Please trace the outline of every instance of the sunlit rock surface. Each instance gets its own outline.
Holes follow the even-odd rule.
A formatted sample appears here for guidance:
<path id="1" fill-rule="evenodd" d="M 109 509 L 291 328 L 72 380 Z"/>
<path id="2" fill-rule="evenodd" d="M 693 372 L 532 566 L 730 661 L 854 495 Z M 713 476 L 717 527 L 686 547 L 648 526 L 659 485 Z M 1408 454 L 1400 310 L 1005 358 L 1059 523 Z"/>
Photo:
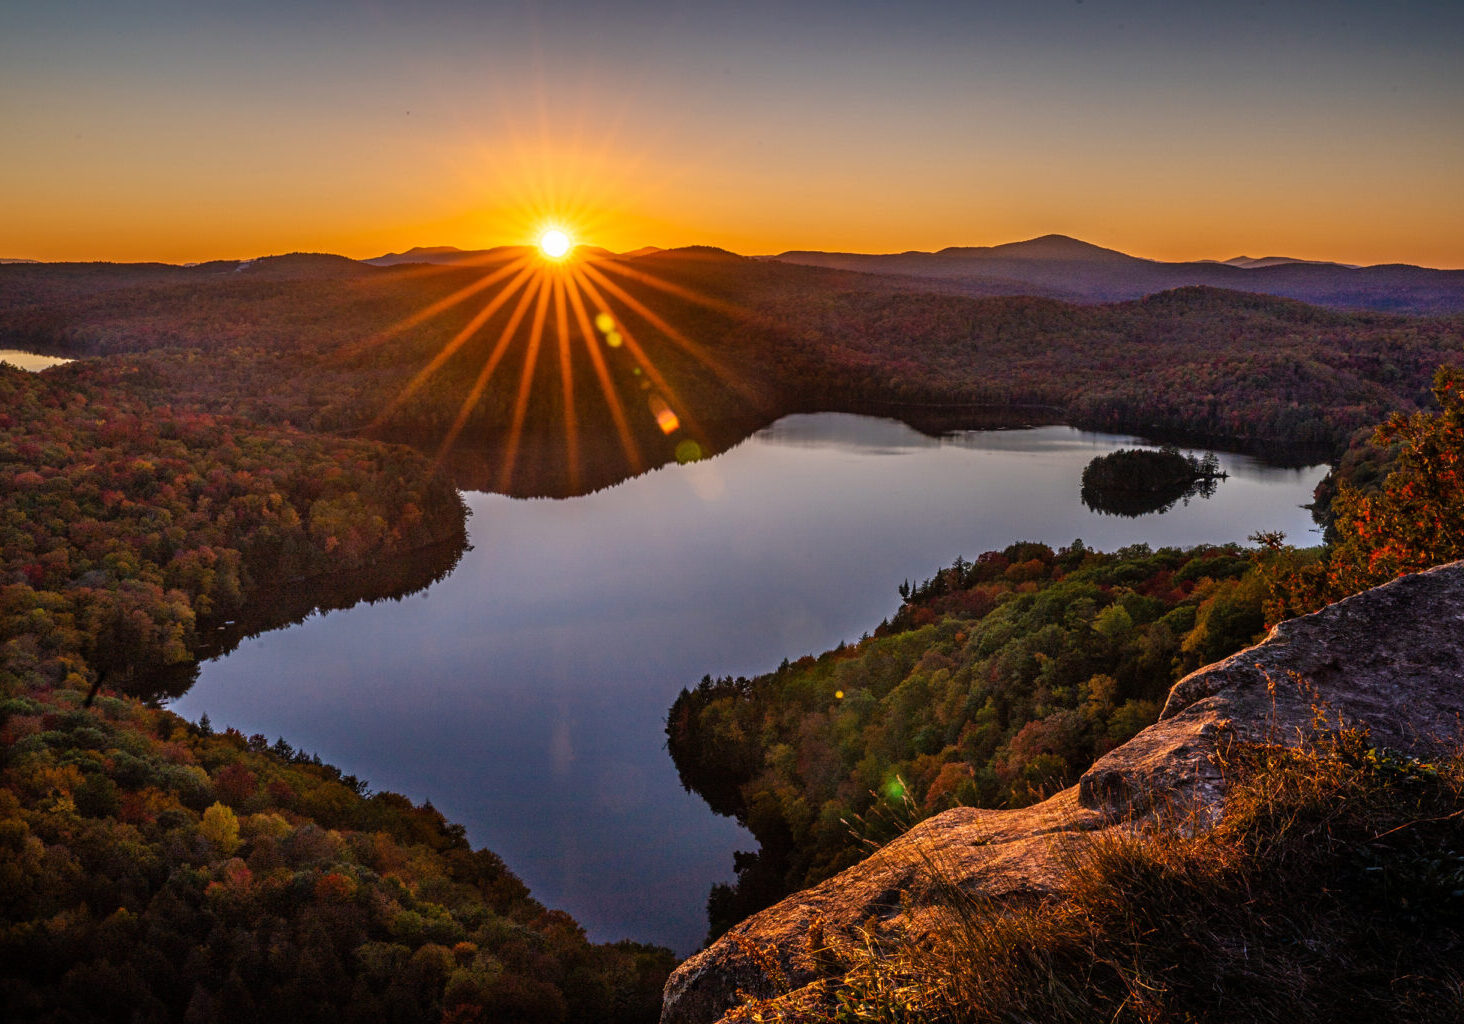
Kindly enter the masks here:
<path id="1" fill-rule="evenodd" d="M 1072 859 L 1102 831 L 1156 820 L 1199 821 L 1218 812 L 1225 788 L 1215 751 L 1233 739 L 1298 745 L 1322 726 L 1364 725 L 1378 745 L 1421 755 L 1464 742 L 1464 565 L 1463 561 L 1405 577 L 1276 627 L 1264 642 L 1190 674 L 1173 686 L 1159 722 L 1101 758 L 1073 786 L 1039 805 L 1007 812 L 960 807 L 926 820 L 861 863 L 746 920 L 674 972 L 665 989 L 662 1024 L 701 1024 L 718 1020 L 737 1000 L 737 992 L 775 995 L 747 948 L 775 949 L 794 985 L 803 980 L 792 959 L 816 919 L 830 936 L 902 918 L 917 933 L 941 898 L 930 882 L 932 865 L 948 881 L 999 899 L 1060 894 Z"/>

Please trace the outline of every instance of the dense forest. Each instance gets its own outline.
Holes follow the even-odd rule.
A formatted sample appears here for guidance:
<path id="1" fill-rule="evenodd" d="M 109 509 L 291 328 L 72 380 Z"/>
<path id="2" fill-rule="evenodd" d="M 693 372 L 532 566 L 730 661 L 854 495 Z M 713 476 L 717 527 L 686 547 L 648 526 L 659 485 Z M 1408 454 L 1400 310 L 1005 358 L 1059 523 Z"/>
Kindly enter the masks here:
<path id="1" fill-rule="evenodd" d="M 355 599 L 386 595 L 369 589 L 393 560 L 428 547 L 449 553 L 425 560 L 427 578 L 392 583 L 403 590 L 430 582 L 465 544 L 464 509 L 455 491 L 410 449 L 250 424 L 241 420 L 143 402 L 127 383 L 124 368 L 101 364 L 33 374 L 0 365 L 0 471 L 7 485 L 0 492 L 0 690 L 12 693 L 40 682 L 154 693 L 188 685 L 198 653 L 219 643 L 219 631 L 238 638 L 242 622 L 261 628 L 309 611 L 317 602 L 299 597 L 314 578 L 361 573 Z"/>
<path id="2" fill-rule="evenodd" d="M 941 291 L 942 283 L 745 259 L 715 250 L 694 249 L 587 261 L 569 302 L 551 285 L 531 301 L 498 301 L 517 250 L 491 252 L 478 265 L 373 267 L 334 257 L 297 256 L 195 268 L 0 266 L 0 336 L 51 352 L 118 355 L 142 394 L 193 408 L 306 428 L 410 441 L 434 453 L 450 436 L 454 471 L 462 483 L 523 494 L 584 492 L 677 457 L 719 451 L 785 412 L 827 410 L 891 413 L 919 423 L 937 413 L 947 427 L 1001 411 L 1010 419 L 1055 421 L 1284 454 L 1299 448 L 1335 456 L 1354 430 L 1425 402 L 1431 370 L 1464 352 L 1464 318 L 1337 312 L 1282 299 L 1194 287 L 1118 304 L 1091 306 L 1022 297 L 975 298 Z M 674 429 L 656 410 L 673 411 Z M 530 343 L 538 321 L 543 341 Z"/>
<path id="3" fill-rule="evenodd" d="M 1234 547 L 1093 552 L 1078 542 L 1060 551 L 1028 542 L 957 563 L 905 593 L 899 612 L 864 641 L 792 663 L 758 679 L 708 679 L 681 694 L 668 714 L 668 745 L 685 785 L 702 794 L 716 811 L 735 815 L 759 841 L 758 853 L 737 855 L 738 886 L 714 889 L 709 906 L 713 935 L 785 894 L 823 879 L 867 855 L 867 841 L 889 838 L 891 829 L 954 805 L 1023 806 L 1069 785 L 1092 761 L 1154 721 L 1167 691 L 1182 674 L 1250 643 L 1262 628 L 1265 590 L 1253 571 L 1251 554 Z"/>
<path id="4" fill-rule="evenodd" d="M 524 494 L 579 494 L 664 462 L 717 452 L 788 411 L 892 412 L 931 429 L 1039 419 L 1284 452 L 1302 445 L 1340 453 L 1359 427 L 1426 402 L 1430 369 L 1461 354 L 1464 320 L 1331 312 L 1268 297 L 1193 288 L 1102 307 L 1027 298 L 973 298 L 937 284 L 742 259 L 710 249 L 602 261 L 573 280 L 541 277 L 513 297 L 497 291 L 523 254 L 508 249 L 468 266 L 374 268 L 336 257 L 296 256 L 198 267 L 0 265 L 0 335 L 7 344 L 90 357 L 36 376 L 0 366 L 0 843 L 5 846 L 3 997 L 18 1019 L 632 1020 L 650 1018 L 670 953 L 631 945 L 591 947 L 571 920 L 537 906 L 491 852 L 470 850 L 457 827 L 265 738 L 211 733 L 137 701 L 185 688 L 198 658 L 319 608 L 408 593 L 449 571 L 464 543 L 464 511 L 452 484 Z M 1452 378 L 1439 379 L 1446 413 L 1392 422 L 1383 455 L 1348 453 L 1336 481 L 1334 553 L 1319 557 L 1266 537 L 1261 548 L 1099 552 L 1020 544 L 955 565 L 905 592 L 901 609 L 868 640 L 753 680 L 709 680 L 677 701 L 667 729 L 683 780 L 750 826 L 763 850 L 739 858 L 739 885 L 713 894 L 713 929 L 849 862 L 899 814 L 926 815 L 958 801 L 1011 805 L 1036 799 L 1148 722 L 1175 674 L 1248 643 L 1268 621 L 1429 559 L 1417 546 L 1455 519 L 1419 517 L 1407 477 L 1437 479 L 1444 461 L 1428 440 L 1457 409 Z"/>
<path id="5" fill-rule="evenodd" d="M 435 810 L 390 793 L 369 794 L 365 784 L 280 741 L 199 727 L 130 699 L 102 696 L 87 710 L 78 689 L 33 684 L 0 697 L 0 1001 L 7 1021 L 368 1022 L 626 1022 L 655 1020 L 672 953 L 630 942 L 593 946 L 569 916 L 540 906 L 494 853 L 469 848 L 461 827 L 447 824 Z"/>
<path id="6" fill-rule="evenodd" d="M 279 742 L 195 726 L 137 699 L 178 692 L 191 682 L 198 658 L 320 608 L 409 592 L 449 571 L 465 544 L 464 509 L 452 486 L 412 449 L 270 425 L 142 400 L 129 367 L 102 362 L 31 374 L 0 365 L 0 370 L 0 762 L 0 998 L 7 1020 L 66 1021 L 644 1021 L 654 1019 L 671 953 L 630 943 L 592 946 L 572 919 L 540 906 L 494 854 L 469 848 L 461 828 L 395 794 L 369 794 L 365 784 Z"/>
<path id="7" fill-rule="evenodd" d="M 1370 444 L 1391 469 L 1379 483 L 1376 461 L 1357 457 L 1344 464 L 1359 478 L 1332 481 L 1333 542 L 1325 549 L 1296 550 L 1279 535 L 1257 535 L 1257 548 L 1129 549 L 1103 555 L 1076 543 L 1059 551 L 1025 542 L 956 563 L 920 585 L 901 584 L 899 611 L 862 641 L 792 663 L 756 678 L 707 679 L 681 693 L 667 715 L 668 746 L 685 786 L 750 829 L 761 848 L 736 855 L 737 885 L 715 887 L 708 904 L 712 936 L 790 892 L 822 880 L 866 855 L 870 841 L 955 804 L 1008 808 L 1030 804 L 1069 785 L 1093 760 L 1155 720 L 1169 687 L 1183 675 L 1260 639 L 1268 626 L 1408 572 L 1464 556 L 1464 376 L 1447 368 L 1435 376 L 1437 411 L 1395 415 L 1374 432 Z"/>

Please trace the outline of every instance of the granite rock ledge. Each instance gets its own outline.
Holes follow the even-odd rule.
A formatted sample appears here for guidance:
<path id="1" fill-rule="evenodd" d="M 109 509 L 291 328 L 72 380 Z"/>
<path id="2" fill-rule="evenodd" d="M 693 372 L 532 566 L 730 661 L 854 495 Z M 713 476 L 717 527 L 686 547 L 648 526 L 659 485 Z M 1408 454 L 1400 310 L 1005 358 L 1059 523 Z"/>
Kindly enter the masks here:
<path id="1" fill-rule="evenodd" d="M 1275 627 L 1263 642 L 1184 677 L 1172 688 L 1158 722 L 1096 761 L 1076 785 L 1033 807 L 1007 811 L 956 808 L 926 820 L 861 863 L 746 920 L 674 971 L 664 988 L 662 1024 L 712 1024 L 737 1003 L 737 991 L 774 996 L 744 945 L 775 949 L 793 983 L 806 981 L 791 961 L 812 923 L 820 921 L 826 935 L 852 935 L 860 926 L 901 918 L 917 933 L 941 897 L 926 880 L 931 860 L 958 885 L 996 899 L 1060 898 L 1071 857 L 1105 831 L 1171 821 L 1191 823 L 1219 815 L 1225 787 L 1215 753 L 1232 740 L 1300 745 L 1320 727 L 1366 726 L 1376 744 L 1416 756 L 1458 747 L 1464 740 L 1464 560 L 1406 576 Z"/>

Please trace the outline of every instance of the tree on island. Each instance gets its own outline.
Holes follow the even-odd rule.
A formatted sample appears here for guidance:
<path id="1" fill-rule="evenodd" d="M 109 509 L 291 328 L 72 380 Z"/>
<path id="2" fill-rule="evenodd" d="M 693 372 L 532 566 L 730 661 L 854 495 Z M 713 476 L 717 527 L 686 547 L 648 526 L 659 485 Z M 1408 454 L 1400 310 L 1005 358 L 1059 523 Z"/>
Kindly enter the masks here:
<path id="1" fill-rule="evenodd" d="M 1086 506 L 1100 513 L 1133 517 L 1166 511 L 1178 501 L 1187 501 L 1191 496 L 1211 497 L 1219 481 L 1228 475 L 1220 469 L 1218 458 L 1210 451 L 1200 458 L 1182 453 L 1171 445 L 1160 449 L 1122 449 L 1093 459 L 1083 471 L 1081 497 Z"/>

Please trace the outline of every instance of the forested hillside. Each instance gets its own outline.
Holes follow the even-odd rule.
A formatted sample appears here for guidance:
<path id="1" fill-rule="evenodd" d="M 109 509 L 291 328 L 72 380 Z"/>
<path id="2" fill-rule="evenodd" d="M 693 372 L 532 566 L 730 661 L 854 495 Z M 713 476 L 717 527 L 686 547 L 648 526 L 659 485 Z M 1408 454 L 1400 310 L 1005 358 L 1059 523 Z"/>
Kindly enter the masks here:
<path id="1" fill-rule="evenodd" d="M 449 569 L 464 540 L 462 507 L 449 480 L 521 494 L 578 494 L 666 461 L 716 452 L 787 411 L 884 411 L 950 427 L 978 417 L 1038 418 L 1263 449 L 1275 456 L 1299 445 L 1339 451 L 1356 428 L 1424 402 L 1433 366 L 1461 355 L 1464 319 L 1343 314 L 1259 296 L 1193 288 L 1096 308 L 1030 298 L 975 299 L 915 283 L 688 250 L 613 261 L 575 306 L 552 280 L 532 297 L 492 299 L 497 265 L 376 269 L 333 257 L 290 257 L 198 268 L 0 266 L 0 334 L 7 342 L 95 357 L 36 376 L 0 367 L 0 736 L 4 746 L 1 838 L 20 866 L 5 894 L 6 1004 L 50 1020 L 114 989 L 118 1019 L 246 1019 L 256 1010 L 308 1020 L 344 1004 L 347 1019 L 578 1020 L 591 1004 L 645 1017 L 668 953 L 588 946 L 571 921 L 532 905 L 490 853 L 473 853 L 434 812 L 375 797 L 279 744 L 204 733 L 116 693 L 157 695 L 186 685 L 196 658 L 318 607 L 407 592 Z M 1429 441 L 1459 416 L 1452 379 L 1440 383 L 1448 413 L 1392 425 L 1401 482 L 1337 498 L 1338 555 L 1320 561 L 1271 538 L 1264 549 L 1100 553 L 1020 544 L 954 566 L 908 592 L 900 609 L 871 639 L 753 680 L 709 680 L 677 701 L 667 728 L 683 779 L 752 828 L 763 850 L 739 859 L 739 886 L 713 895 L 714 928 L 859 856 L 846 820 L 878 838 L 892 811 L 925 815 L 959 800 L 1013 806 L 1052 789 L 1148 722 L 1176 674 L 1246 644 L 1272 619 L 1434 556 L 1426 538 L 1464 532 L 1452 512 L 1415 510 L 1419 479 L 1437 480 L 1455 441 Z"/>
<path id="2" fill-rule="evenodd" d="M 84 710 L 79 689 L 33 683 L 0 698 L 0 999 L 6 1021 L 367 1022 L 649 1022 L 657 1017 L 661 986 L 673 960 L 668 950 L 628 943 L 592 946 L 569 915 L 545 909 L 491 851 L 471 849 L 461 831 L 432 809 L 391 793 L 369 794 L 365 784 L 280 741 L 200 728 L 133 700 L 104 696 Z"/>
<path id="3" fill-rule="evenodd" d="M 462 548 L 465 512 L 454 490 L 409 449 L 277 428 L 140 401 L 120 367 L 66 367 L 38 375 L 0 365 L 0 541 L 0 689 L 16 693 L 40 682 L 151 693 L 188 684 L 196 657 L 226 621 L 277 625 L 280 614 L 299 614 L 304 580 L 390 566 L 394 558 L 429 547 Z M 355 599 L 378 596 L 368 572 Z M 445 558 L 425 562 L 435 569 L 415 585 L 426 585 Z"/>
<path id="4" fill-rule="evenodd" d="M 470 849 L 461 828 L 395 794 L 370 794 L 364 784 L 279 741 L 201 728 L 125 694 L 156 696 L 187 687 L 199 657 L 311 611 L 418 589 L 451 569 L 465 542 L 464 509 L 454 489 L 412 449 L 312 433 L 143 400 L 135 367 L 104 363 L 31 374 L 0 365 L 0 817 L 0 999 L 6 1021 L 648 1021 L 655 1018 L 670 951 L 627 943 L 593 947 L 573 919 L 540 906 L 492 852 Z"/>
<path id="5" fill-rule="evenodd" d="M 1258 535 L 1256 548 L 1128 549 L 1108 555 L 1086 550 L 1079 541 L 1057 553 L 1040 544 L 1020 544 L 955 564 L 918 586 L 902 585 L 897 614 L 859 643 L 801 659 L 755 679 L 708 679 L 681 693 L 667 715 L 668 746 L 685 786 L 751 829 L 761 849 L 737 856 L 738 885 L 713 889 L 708 911 L 714 936 L 748 915 L 859 860 L 894 828 L 959 803 L 987 807 L 1022 807 L 1071 784 L 1094 759 L 1156 720 L 1165 693 L 1183 675 L 1258 640 L 1268 626 L 1412 571 L 1464 556 L 1464 385 L 1458 370 L 1443 369 L 1435 377 L 1435 411 L 1390 417 L 1371 438 L 1387 475 L 1378 481 L 1377 461 L 1355 456 L 1332 488 L 1333 540 L 1325 550 L 1296 550 L 1277 535 Z"/>
<path id="6" fill-rule="evenodd" d="M 1423 313 L 1464 312 L 1464 272 L 1399 264 L 1352 266 L 1328 262 L 1281 258 L 1170 262 L 1140 258 L 1061 235 L 1048 235 L 1024 241 L 988 247 L 952 247 L 936 252 L 881 254 L 786 252 L 776 259 L 800 264 L 921 277 L 1002 294 L 1028 294 L 1086 302 L 1123 301 L 1169 289 L 1199 285 L 1280 296 L 1334 308 Z"/>
<path id="7" fill-rule="evenodd" d="M 1252 568 L 1252 555 L 1234 547 L 1093 552 L 1078 543 L 1057 552 L 1041 544 L 1019 544 L 957 563 L 916 587 L 902 586 L 903 605 L 872 637 L 751 679 L 704 679 L 696 689 L 684 690 L 668 714 L 668 745 L 684 783 L 721 813 L 734 815 L 758 837 L 760 851 L 738 857 L 738 885 L 715 889 L 709 906 L 713 934 L 788 893 L 828 877 L 867 855 L 866 841 L 891 838 L 893 828 L 954 805 L 1020 807 L 1066 787 L 1098 757 L 1155 720 L 1167 689 L 1185 672 L 1231 653 L 1256 638 L 1263 628 L 1264 587 Z"/>
<path id="8" fill-rule="evenodd" d="M 566 303 L 561 344 L 558 299 L 542 301 L 543 342 L 530 344 L 539 307 L 507 301 L 487 310 L 516 251 L 497 251 L 484 265 L 372 267 L 327 257 L 279 257 L 235 269 L 0 267 L 0 336 L 58 352 L 123 354 L 145 394 L 204 410 L 245 414 L 256 420 L 411 441 L 433 452 L 449 437 L 463 458 L 452 463 L 464 482 L 522 493 L 581 493 L 673 458 L 685 439 L 703 453 L 718 451 L 787 411 L 879 411 L 952 425 L 994 413 L 1281 453 L 1301 446 L 1338 452 L 1352 431 L 1424 400 L 1432 368 L 1464 352 L 1464 318 L 1343 313 L 1263 296 L 1192 287 L 1115 305 L 1085 306 L 1034 298 L 970 298 L 929 282 L 744 259 L 720 251 L 692 249 L 589 262 L 581 297 L 584 317 Z M 667 428 L 660 407 L 674 411 L 677 425 Z"/>

